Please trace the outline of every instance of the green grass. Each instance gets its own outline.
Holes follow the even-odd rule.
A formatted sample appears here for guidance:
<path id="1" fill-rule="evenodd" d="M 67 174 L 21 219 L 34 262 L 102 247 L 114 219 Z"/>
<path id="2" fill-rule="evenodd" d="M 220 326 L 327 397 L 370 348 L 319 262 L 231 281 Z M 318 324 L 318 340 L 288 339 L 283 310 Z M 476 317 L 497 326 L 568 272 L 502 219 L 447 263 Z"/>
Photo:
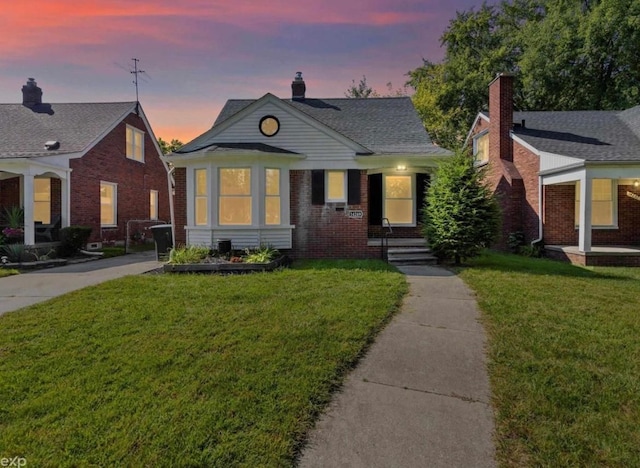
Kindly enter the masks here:
<path id="1" fill-rule="evenodd" d="M 19 274 L 19 271 L 15 269 L 1 268 L 0 269 L 0 278 Z"/>
<path id="2" fill-rule="evenodd" d="M 470 267 L 462 269 L 461 276 L 477 293 L 490 343 L 490 376 L 496 415 L 498 460 L 502 466 L 640 466 L 640 268 L 603 268 L 587 269 L 541 259 L 532 259 L 491 253 L 473 261 Z"/>
<path id="3" fill-rule="evenodd" d="M 201 275 L 145 275 L 128 277 L 81 290 L 0 318 L 0 456 L 24 456 L 31 466 L 291 466 L 306 432 L 344 376 L 397 307 L 407 287 L 403 276 L 378 262 L 359 263 L 339 262 L 314 269 L 312 264 L 272 273 L 231 276 Z"/>

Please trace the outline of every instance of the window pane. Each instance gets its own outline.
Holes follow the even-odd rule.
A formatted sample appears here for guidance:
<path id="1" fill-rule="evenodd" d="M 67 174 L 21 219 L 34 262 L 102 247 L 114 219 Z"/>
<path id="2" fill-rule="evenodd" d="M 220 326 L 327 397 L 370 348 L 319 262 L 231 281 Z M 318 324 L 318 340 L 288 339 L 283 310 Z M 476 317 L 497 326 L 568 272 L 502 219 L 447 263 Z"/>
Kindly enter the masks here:
<path id="1" fill-rule="evenodd" d="M 266 195 L 280 195 L 280 169 L 266 169 L 265 173 L 266 181 Z"/>
<path id="2" fill-rule="evenodd" d="M 281 224 L 280 217 L 280 197 L 267 197 L 265 200 L 265 223 L 268 225 L 277 225 Z"/>
<path id="3" fill-rule="evenodd" d="M 158 219 L 158 192 L 154 190 L 150 190 L 150 219 L 154 220 Z"/>
<path id="4" fill-rule="evenodd" d="M 488 150 L 489 142 L 488 133 L 486 133 L 476 139 L 476 161 L 483 162 L 488 160 Z"/>
<path id="5" fill-rule="evenodd" d="M 591 222 L 593 226 L 611 226 L 614 224 L 613 207 L 613 184 L 611 179 L 592 179 L 592 220 Z M 575 225 L 579 226 L 580 216 L 580 182 L 578 181 L 575 186 Z"/>
<path id="6" fill-rule="evenodd" d="M 385 181 L 385 198 L 395 198 L 412 199 L 412 176 L 386 176 Z"/>
<path id="7" fill-rule="evenodd" d="M 413 223 L 413 200 L 408 200 L 386 199 L 385 202 L 385 214 L 391 224 L 409 224 Z"/>
<path id="8" fill-rule="evenodd" d="M 201 196 L 207 196 L 207 173 L 206 169 L 195 169 L 195 175 L 196 195 Z"/>
<path id="9" fill-rule="evenodd" d="M 226 168 L 224 169 L 220 169 L 220 195 L 251 195 L 251 170 L 248 168 Z"/>
<path id="10" fill-rule="evenodd" d="M 337 200 L 341 201 L 346 199 L 345 194 L 345 171 L 327 171 L 327 200 Z"/>
<path id="11" fill-rule="evenodd" d="M 133 149 L 132 151 L 134 138 L 133 135 L 133 129 L 129 127 L 127 127 L 126 132 L 126 155 L 131 158 L 133 155 Z"/>
<path id="12" fill-rule="evenodd" d="M 51 180 L 48 178 L 41 179 L 37 177 L 34 181 L 34 221 L 39 221 L 45 224 L 49 224 L 51 217 Z"/>
<path id="13" fill-rule="evenodd" d="M 134 153 L 134 159 L 142 161 L 143 134 L 142 133 L 138 131 L 134 131 L 134 146 L 135 144 Z"/>
<path id="14" fill-rule="evenodd" d="M 251 197 L 229 197 L 221 196 L 219 204 L 219 224 L 224 225 L 251 225 Z"/>
<path id="15" fill-rule="evenodd" d="M 115 198 L 115 186 L 110 184 L 101 184 L 100 189 L 101 211 L 101 225 L 116 225 L 115 212 L 116 201 Z"/>
<path id="16" fill-rule="evenodd" d="M 195 225 L 205 225 L 208 223 L 207 210 L 207 197 L 197 197 L 195 201 Z"/>

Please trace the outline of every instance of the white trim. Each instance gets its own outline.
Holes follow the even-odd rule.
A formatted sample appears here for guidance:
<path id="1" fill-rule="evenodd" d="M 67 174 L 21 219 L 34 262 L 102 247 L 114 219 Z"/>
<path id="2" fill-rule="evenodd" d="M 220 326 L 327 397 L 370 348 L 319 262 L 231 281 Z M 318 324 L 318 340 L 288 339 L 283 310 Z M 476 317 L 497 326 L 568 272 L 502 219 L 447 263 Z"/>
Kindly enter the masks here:
<path id="1" fill-rule="evenodd" d="M 463 147 L 467 147 L 469 140 L 472 136 L 473 135 L 473 131 L 481 118 L 488 123 L 490 123 L 490 119 L 482 113 L 478 113 L 472 124 L 468 133 L 465 139 Z"/>

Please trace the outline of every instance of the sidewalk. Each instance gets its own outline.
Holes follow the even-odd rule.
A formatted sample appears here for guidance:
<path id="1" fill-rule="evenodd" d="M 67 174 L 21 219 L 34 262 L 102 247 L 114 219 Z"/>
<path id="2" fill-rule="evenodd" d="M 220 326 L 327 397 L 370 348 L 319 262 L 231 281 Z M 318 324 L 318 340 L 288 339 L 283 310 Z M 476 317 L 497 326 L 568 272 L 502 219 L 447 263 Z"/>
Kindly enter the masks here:
<path id="1" fill-rule="evenodd" d="M 478 322 L 479 314 L 473 295 L 459 278 L 447 270 L 426 266 L 401 267 L 410 285 L 410 293 L 405 299 L 401 311 L 381 333 L 359 365 L 347 378 L 344 387 L 311 433 L 308 444 L 301 456 L 299 467 L 495 467 L 492 433 L 494 427 L 484 349 L 485 339 L 483 328 Z"/>
<path id="2" fill-rule="evenodd" d="M 147 272 L 160 267 L 162 263 L 156 261 L 154 251 L 149 251 L 70 265 L 35 271 L 7 277 L 0 279 L 0 316 L 4 313 L 41 302 L 62 294 L 123 276 Z"/>

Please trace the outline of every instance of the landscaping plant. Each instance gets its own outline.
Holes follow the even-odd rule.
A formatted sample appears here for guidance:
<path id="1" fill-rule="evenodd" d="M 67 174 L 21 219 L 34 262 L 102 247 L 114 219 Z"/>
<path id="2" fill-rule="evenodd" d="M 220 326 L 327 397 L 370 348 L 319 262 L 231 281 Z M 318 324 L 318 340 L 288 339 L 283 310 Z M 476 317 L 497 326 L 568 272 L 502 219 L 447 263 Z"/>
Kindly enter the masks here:
<path id="1" fill-rule="evenodd" d="M 484 170 L 475 167 L 473 158 L 466 152 L 460 150 L 452 158 L 445 161 L 440 165 L 437 177 L 426 192 L 425 199 L 423 232 L 431 249 L 441 259 L 453 259 L 457 265 L 462 260 L 478 255 L 482 249 L 490 246 L 498 232 L 500 220 L 499 207 L 491 192 L 484 182 Z"/>

